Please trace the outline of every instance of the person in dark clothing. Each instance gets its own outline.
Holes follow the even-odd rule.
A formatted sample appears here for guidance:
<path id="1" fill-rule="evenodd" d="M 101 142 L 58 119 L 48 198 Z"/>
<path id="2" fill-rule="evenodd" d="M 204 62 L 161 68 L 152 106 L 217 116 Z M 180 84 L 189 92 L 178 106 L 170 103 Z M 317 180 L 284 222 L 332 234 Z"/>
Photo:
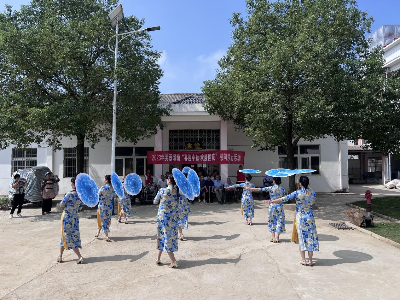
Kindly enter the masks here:
<path id="1" fill-rule="evenodd" d="M 43 201 L 42 206 L 42 215 L 44 215 L 51 212 L 52 205 L 52 201 L 56 196 L 56 192 L 54 188 L 54 184 L 60 181 L 60 180 L 57 175 L 53 176 L 56 178 L 51 178 L 52 173 L 47 171 L 41 185 Z"/>
<path id="2" fill-rule="evenodd" d="M 12 185 L 14 189 L 13 200 L 12 208 L 10 212 L 10 219 L 13 218 L 13 214 L 18 205 L 18 209 L 17 213 L 18 217 L 22 217 L 21 212 L 25 194 L 24 195 L 25 189 L 27 185 L 27 181 L 23 179 L 21 179 L 19 174 L 15 174 L 17 175 L 14 175 L 14 181 Z"/>
<path id="3" fill-rule="evenodd" d="M 206 199 L 208 199 L 208 202 L 213 202 L 213 200 L 211 196 L 212 190 L 214 185 L 214 181 L 210 179 L 212 178 L 211 177 L 209 174 L 207 177 L 207 180 L 205 180 L 206 194 Z"/>

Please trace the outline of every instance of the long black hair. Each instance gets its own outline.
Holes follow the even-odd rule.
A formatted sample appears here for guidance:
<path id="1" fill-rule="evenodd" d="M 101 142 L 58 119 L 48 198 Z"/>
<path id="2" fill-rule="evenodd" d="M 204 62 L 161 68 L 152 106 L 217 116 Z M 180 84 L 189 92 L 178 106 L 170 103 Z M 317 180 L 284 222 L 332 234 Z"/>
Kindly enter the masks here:
<path id="1" fill-rule="evenodd" d="M 106 180 L 108 184 L 112 185 L 111 180 L 111 175 L 105 175 L 105 180 Z"/>
<path id="2" fill-rule="evenodd" d="M 308 188 L 309 182 L 309 178 L 306 176 L 301 176 L 299 180 L 299 183 L 306 189 Z"/>
<path id="3" fill-rule="evenodd" d="M 247 181 L 251 181 L 252 177 L 251 175 L 247 173 L 245 176 L 245 177 Z"/>
<path id="4" fill-rule="evenodd" d="M 176 189 L 177 196 L 179 197 L 179 188 L 176 183 L 175 179 L 171 173 L 169 176 L 168 174 L 168 178 L 173 186 L 174 186 L 174 189 Z"/>
<path id="5" fill-rule="evenodd" d="M 279 177 L 273 177 L 273 181 L 278 185 L 282 184 L 281 183 L 281 178 Z"/>

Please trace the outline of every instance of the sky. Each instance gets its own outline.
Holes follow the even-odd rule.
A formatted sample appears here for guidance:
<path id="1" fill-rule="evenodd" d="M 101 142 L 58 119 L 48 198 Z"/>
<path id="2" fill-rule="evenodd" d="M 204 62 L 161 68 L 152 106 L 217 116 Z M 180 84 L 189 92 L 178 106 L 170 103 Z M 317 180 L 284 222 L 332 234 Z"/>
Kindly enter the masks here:
<path id="1" fill-rule="evenodd" d="M 121 0 L 125 16 L 134 15 L 145 20 L 145 27 L 156 26 L 161 26 L 161 30 L 150 33 L 152 37 L 152 44 L 155 50 L 163 52 L 159 63 L 164 72 L 160 85 L 160 93 L 200 93 L 204 81 L 214 79 L 218 65 L 218 60 L 223 57 L 231 43 L 232 26 L 229 21 L 235 11 L 244 14 L 246 11 L 245 0 Z M 373 32 L 381 26 L 386 25 L 400 24 L 400 0 L 358 0 L 357 3 L 360 10 L 365 11 L 375 19 L 370 31 Z M 0 0 L 0 10 L 4 11 L 5 4 L 11 4 L 15 10 L 19 10 L 20 6 L 29 4 L 31 0 Z"/>

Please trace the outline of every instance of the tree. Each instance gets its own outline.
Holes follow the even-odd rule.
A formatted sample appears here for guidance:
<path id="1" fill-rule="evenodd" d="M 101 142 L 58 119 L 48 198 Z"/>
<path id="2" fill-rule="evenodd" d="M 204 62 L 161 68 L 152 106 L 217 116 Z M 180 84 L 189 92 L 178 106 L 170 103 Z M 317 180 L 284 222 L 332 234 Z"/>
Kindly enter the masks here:
<path id="1" fill-rule="evenodd" d="M 295 168 L 295 152 L 300 138 L 309 141 L 329 135 L 341 139 L 360 134 L 362 125 L 353 127 L 354 123 L 363 121 L 361 110 L 365 102 L 369 101 L 371 107 L 377 106 L 377 101 L 370 96 L 380 94 L 383 84 L 382 70 L 383 62 L 381 50 L 369 51 L 369 45 L 364 33 L 370 29 L 371 19 L 358 9 L 354 0 L 280 0 L 272 2 L 265 0 L 247 0 L 247 16 L 246 20 L 239 14 L 234 13 L 231 23 L 234 28 L 232 36 L 233 41 L 226 54 L 220 61 L 215 79 L 206 81 L 202 89 L 208 100 L 206 108 L 209 113 L 217 114 L 226 120 L 232 120 L 237 127 L 243 129 L 253 141 L 254 146 L 274 151 L 278 145 L 285 149 L 289 168 Z M 293 175 L 288 182 L 291 191 L 296 188 Z"/>
<path id="2" fill-rule="evenodd" d="M 18 147 L 24 147 L 32 143 L 44 143 L 57 149 L 61 148 L 61 137 L 77 137 L 77 173 L 83 172 L 84 148 L 85 139 L 93 147 L 102 138 L 111 139 L 114 71 L 114 53 L 108 49 L 108 42 L 113 46 L 115 32 L 108 19 L 108 14 L 117 4 L 117 0 L 66 0 L 62 1 L 42 0 L 32 0 L 30 4 L 22 7 L 20 11 L 15 11 L 8 5 L 4 13 L 0 15 L 0 71 L 2 75 L 0 82 L 1 95 L 0 100 L 0 149 L 15 143 Z M 159 105 L 160 94 L 158 87 L 162 72 L 157 63 L 160 53 L 152 49 L 150 36 L 144 32 L 119 42 L 119 52 L 117 72 L 118 79 L 117 118 L 117 139 L 135 143 L 140 139 L 155 134 L 157 126 L 161 126 L 161 116 L 168 113 L 168 109 Z M 123 19 L 119 24 L 120 32 L 126 32 L 140 29 L 144 21 L 132 16 Z"/>

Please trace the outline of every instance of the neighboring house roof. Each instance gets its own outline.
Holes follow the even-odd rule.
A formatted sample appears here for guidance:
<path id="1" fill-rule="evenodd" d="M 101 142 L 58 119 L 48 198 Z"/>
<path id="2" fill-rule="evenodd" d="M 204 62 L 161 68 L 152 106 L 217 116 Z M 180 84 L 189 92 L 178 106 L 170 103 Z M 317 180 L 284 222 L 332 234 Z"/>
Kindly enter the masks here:
<path id="1" fill-rule="evenodd" d="M 202 104 L 206 102 L 205 94 L 201 93 L 177 93 L 175 94 L 161 94 L 161 102 L 172 104 Z"/>
<path id="2" fill-rule="evenodd" d="M 348 151 L 372 151 L 372 149 L 368 147 L 369 148 L 365 148 L 364 146 L 359 145 L 356 145 L 352 146 L 348 146 Z"/>

